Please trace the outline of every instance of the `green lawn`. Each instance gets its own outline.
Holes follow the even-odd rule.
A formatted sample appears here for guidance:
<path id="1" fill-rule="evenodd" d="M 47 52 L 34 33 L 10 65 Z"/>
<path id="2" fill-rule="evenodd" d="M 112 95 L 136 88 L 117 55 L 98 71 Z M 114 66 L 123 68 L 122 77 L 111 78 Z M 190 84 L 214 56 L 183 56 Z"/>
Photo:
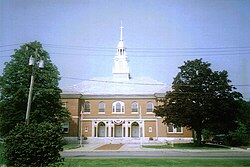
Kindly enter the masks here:
<path id="1" fill-rule="evenodd" d="M 67 150 L 69 149 L 73 149 L 81 147 L 80 146 L 80 144 L 67 144 L 62 147 Z"/>
<path id="2" fill-rule="evenodd" d="M 111 159 L 103 159 L 99 158 L 87 159 L 72 159 L 66 158 L 63 166 L 61 167 L 85 167 L 83 166 L 92 167 L 98 167 L 102 166 L 115 167 L 119 166 L 120 167 L 146 167 L 144 166 L 152 167 L 156 166 L 161 167 L 169 167 L 167 166 L 174 167 L 222 167 L 237 167 L 250 166 L 250 160 L 246 159 L 205 159 L 207 158 L 201 159 L 177 158 L 163 158 L 145 159 L 141 158 L 137 159 L 133 158 L 127 158 L 117 159 L 119 158 Z M 4 162 L 4 158 L 3 160 L 1 153 L 3 152 L 3 146 L 0 142 L 0 166 L 5 163 Z"/>
<path id="3" fill-rule="evenodd" d="M 129 158 L 131 159 L 122 158 L 124 159 L 65 159 L 65 163 L 62 167 L 80 167 L 84 166 L 91 167 L 98 167 L 102 166 L 115 167 L 119 166 L 120 167 L 146 167 L 144 166 L 153 167 L 155 166 L 160 167 L 212 167 L 243 167 L 250 166 L 250 160 L 246 159 L 186 159 L 174 158 L 168 159 L 170 158 L 166 158 L 142 159 L 144 158 L 138 159 Z"/>
<path id="4" fill-rule="evenodd" d="M 142 147 L 149 148 L 164 149 L 168 148 L 166 149 L 197 149 L 208 150 L 225 149 L 229 149 L 229 147 L 226 147 L 218 145 L 202 144 L 204 145 L 197 147 L 199 146 L 197 146 L 192 143 L 181 143 L 183 144 L 178 144 L 170 145 L 172 144 L 158 145 L 145 145 Z"/>

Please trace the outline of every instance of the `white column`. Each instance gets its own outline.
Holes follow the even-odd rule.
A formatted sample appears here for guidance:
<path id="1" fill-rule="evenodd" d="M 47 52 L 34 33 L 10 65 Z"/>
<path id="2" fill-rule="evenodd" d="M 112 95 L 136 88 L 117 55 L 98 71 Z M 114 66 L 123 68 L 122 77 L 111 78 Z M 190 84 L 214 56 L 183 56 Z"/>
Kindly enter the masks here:
<path id="1" fill-rule="evenodd" d="M 93 120 L 92 121 L 92 137 L 96 136 L 94 135 L 95 133 L 95 124 Z"/>
<path id="2" fill-rule="evenodd" d="M 98 126 L 99 122 L 96 122 L 98 123 L 94 126 L 96 127 L 95 130 L 96 128 L 95 132 L 95 136 L 98 137 Z"/>
<path id="3" fill-rule="evenodd" d="M 108 126 L 109 127 L 108 132 L 108 137 L 111 137 L 111 121 L 109 121 Z"/>
<path id="4" fill-rule="evenodd" d="M 105 122 L 105 128 L 104 133 L 105 133 L 104 137 L 108 137 L 106 136 L 107 130 L 107 126 Z"/>
<path id="5" fill-rule="evenodd" d="M 124 135 L 123 137 L 124 133 L 124 125 L 122 123 L 121 127 L 122 125 L 122 135 L 121 135 L 123 139 Z"/>
<path id="6" fill-rule="evenodd" d="M 128 121 L 125 121 L 125 137 L 128 137 Z"/>

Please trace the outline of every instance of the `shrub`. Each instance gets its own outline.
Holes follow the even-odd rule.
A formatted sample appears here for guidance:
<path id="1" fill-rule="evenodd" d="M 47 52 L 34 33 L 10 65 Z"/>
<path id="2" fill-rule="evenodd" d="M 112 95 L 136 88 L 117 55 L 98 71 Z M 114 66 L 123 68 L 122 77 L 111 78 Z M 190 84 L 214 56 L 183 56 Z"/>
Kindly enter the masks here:
<path id="1" fill-rule="evenodd" d="M 6 141 L 5 148 L 5 157 L 7 161 L 7 166 L 34 167 L 47 166 L 51 165 L 52 166 L 58 166 L 63 163 L 63 158 L 61 157 L 60 152 L 63 148 L 62 145 L 61 126 L 50 123 L 41 123 L 39 124 L 28 124 L 30 125 L 22 124 L 18 124 L 9 134 L 6 138 L 5 143 Z"/>

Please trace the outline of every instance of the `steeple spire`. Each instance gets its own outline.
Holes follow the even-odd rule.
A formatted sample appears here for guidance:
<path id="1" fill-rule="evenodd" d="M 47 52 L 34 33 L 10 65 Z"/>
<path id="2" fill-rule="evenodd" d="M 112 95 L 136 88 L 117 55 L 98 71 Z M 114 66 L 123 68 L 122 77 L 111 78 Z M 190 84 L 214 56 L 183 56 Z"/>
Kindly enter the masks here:
<path id="1" fill-rule="evenodd" d="M 121 28 L 120 33 L 120 41 L 123 41 L 123 30 L 121 30 L 125 27 L 122 26 L 122 20 L 121 23 L 120 30 Z"/>
<path id="2" fill-rule="evenodd" d="M 128 63 L 128 59 L 126 55 L 126 49 L 124 45 L 123 36 L 123 28 L 122 23 L 121 21 L 120 32 L 120 41 L 118 43 L 117 47 L 116 56 L 114 58 L 114 64 L 112 72 L 115 79 L 130 79 L 129 68 Z"/>

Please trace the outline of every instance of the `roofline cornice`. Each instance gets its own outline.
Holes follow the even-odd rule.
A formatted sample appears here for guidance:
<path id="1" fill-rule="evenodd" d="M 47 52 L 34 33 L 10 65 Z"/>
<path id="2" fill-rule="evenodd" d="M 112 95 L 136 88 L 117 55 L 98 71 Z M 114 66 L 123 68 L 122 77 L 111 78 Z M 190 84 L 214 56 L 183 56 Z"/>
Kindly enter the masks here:
<path id="1" fill-rule="evenodd" d="M 112 99 L 116 98 L 131 99 L 145 99 L 160 98 L 165 97 L 165 93 L 156 93 L 154 94 L 134 94 L 128 95 L 120 94 L 116 94 L 100 95 L 91 95 L 75 94 L 61 94 L 61 98 L 64 99 L 68 98 L 69 99 L 74 99 L 72 98 L 77 99 Z"/>
<path id="2" fill-rule="evenodd" d="M 61 98 L 64 99 L 81 99 L 82 98 L 82 94 L 61 94 Z"/>

